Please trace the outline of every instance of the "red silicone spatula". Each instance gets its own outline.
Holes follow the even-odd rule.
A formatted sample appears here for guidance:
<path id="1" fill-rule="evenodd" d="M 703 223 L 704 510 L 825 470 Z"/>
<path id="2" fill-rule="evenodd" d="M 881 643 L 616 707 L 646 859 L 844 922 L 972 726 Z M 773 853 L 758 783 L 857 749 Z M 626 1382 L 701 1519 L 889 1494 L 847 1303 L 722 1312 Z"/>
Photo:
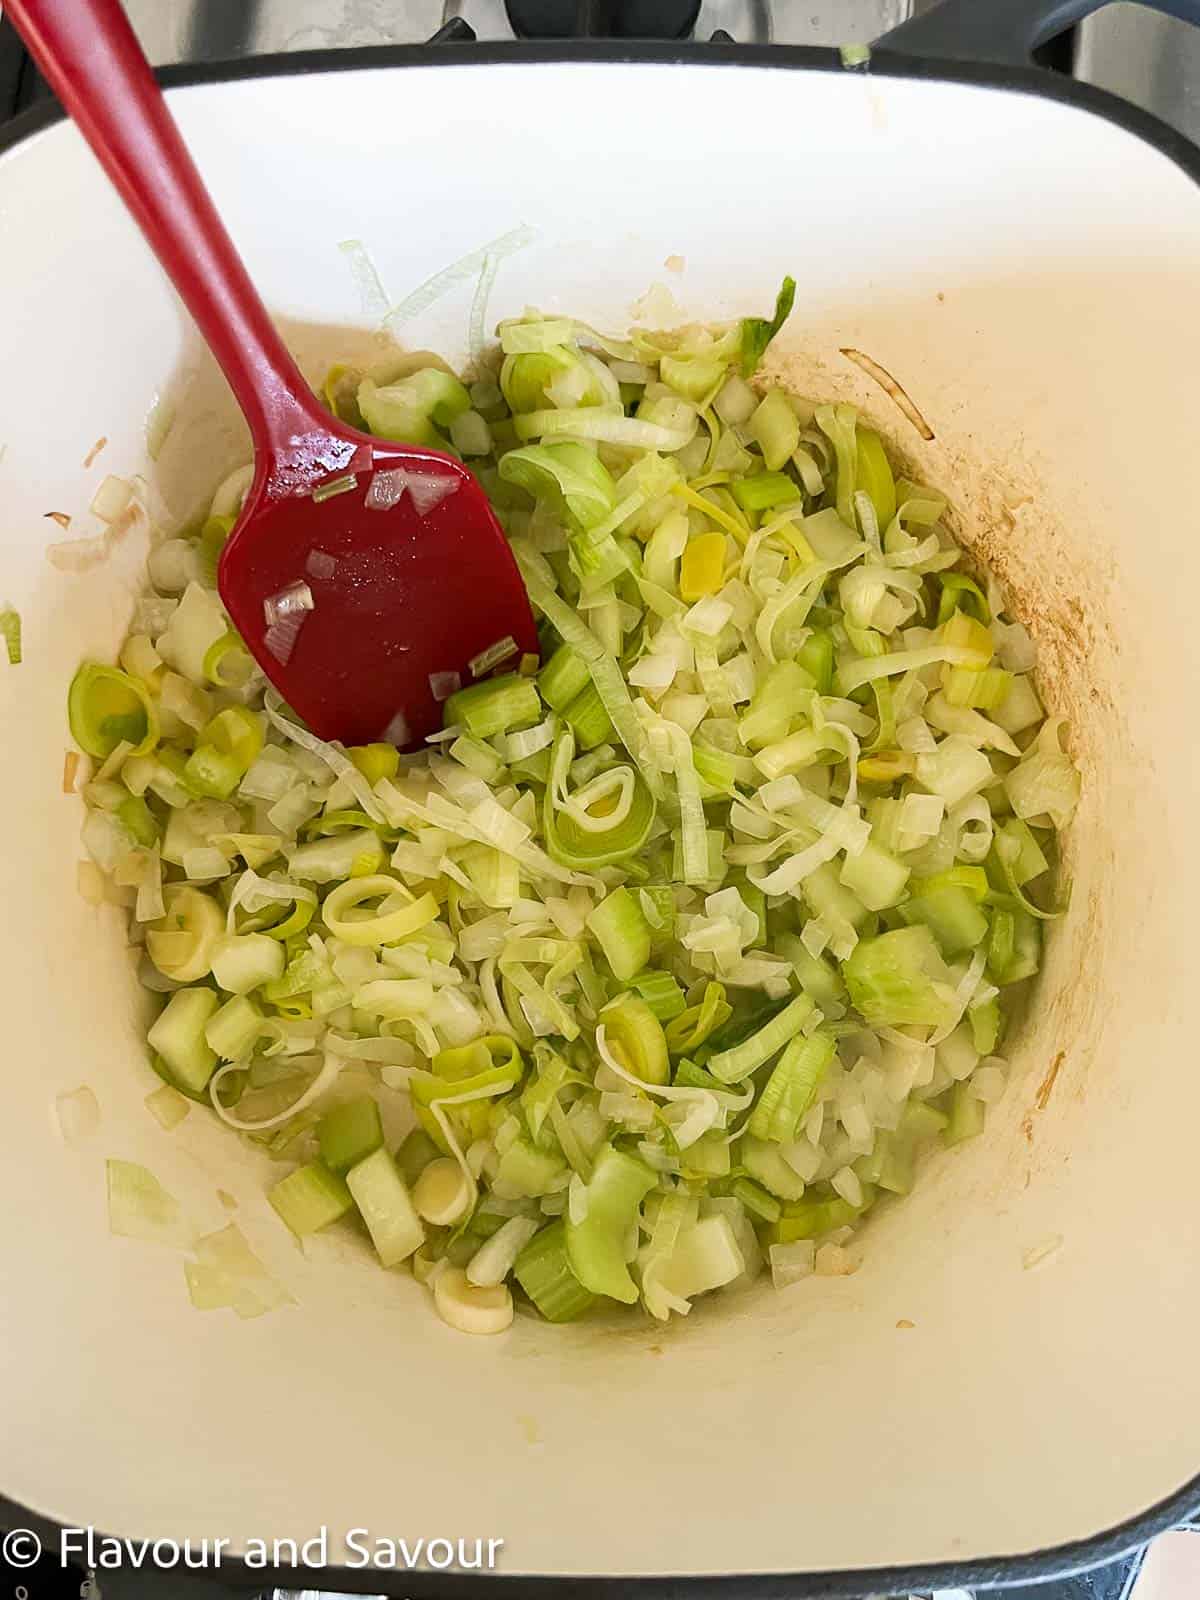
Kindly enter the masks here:
<path id="1" fill-rule="evenodd" d="M 274 327 L 201 181 L 118 0 L 4 0 L 4 8 L 138 222 L 218 361 L 250 426 L 255 452 L 255 479 L 220 561 L 218 589 L 234 624 L 272 683 L 318 735 L 357 744 L 385 738 L 404 746 L 439 728 L 442 714 L 429 678 L 456 672 L 467 685 L 472 661 L 507 639 L 522 653 L 537 650 L 534 625 L 517 566 L 480 486 L 461 464 L 444 453 L 374 439 L 333 419 L 312 394 Z"/>

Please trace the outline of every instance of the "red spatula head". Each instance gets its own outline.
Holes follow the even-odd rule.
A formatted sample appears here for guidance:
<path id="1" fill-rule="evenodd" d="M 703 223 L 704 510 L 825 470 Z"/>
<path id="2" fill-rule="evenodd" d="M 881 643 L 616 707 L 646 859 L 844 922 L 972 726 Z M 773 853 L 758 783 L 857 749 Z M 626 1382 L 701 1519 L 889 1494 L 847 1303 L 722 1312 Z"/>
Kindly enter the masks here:
<path id="1" fill-rule="evenodd" d="M 267 314 L 188 154 L 118 0 L 5 0 L 4 7 L 139 223 L 214 352 L 249 423 L 256 454 L 256 479 L 220 563 L 219 590 L 236 627 L 280 693 L 318 735 L 356 744 L 386 738 L 403 747 L 439 728 L 442 713 L 429 680 L 444 688 L 452 672 L 470 682 L 472 660 L 508 638 L 520 652 L 536 650 L 534 627 L 519 572 L 482 490 L 466 469 L 442 453 L 378 441 L 336 422 L 317 403 Z"/>
<path id="2" fill-rule="evenodd" d="M 522 582 L 506 539 L 477 480 L 460 463 L 441 453 L 375 440 L 331 423 L 307 433 L 288 453 L 259 460 L 255 481 L 219 564 L 219 590 L 234 625 L 280 694 L 318 736 L 355 744 L 386 740 L 404 748 L 441 728 L 443 701 L 456 673 L 464 686 L 474 681 L 470 664 L 506 640 L 513 645 L 505 664 L 511 671 L 521 653 L 537 651 L 537 636 Z"/>

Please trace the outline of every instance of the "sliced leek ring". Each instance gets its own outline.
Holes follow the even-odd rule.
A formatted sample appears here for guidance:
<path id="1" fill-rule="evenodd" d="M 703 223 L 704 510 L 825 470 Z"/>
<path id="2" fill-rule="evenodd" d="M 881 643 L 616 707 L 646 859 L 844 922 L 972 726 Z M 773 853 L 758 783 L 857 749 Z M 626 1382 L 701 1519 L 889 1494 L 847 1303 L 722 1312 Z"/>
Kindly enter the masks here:
<path id="1" fill-rule="evenodd" d="M 437 1226 L 454 1226 L 474 1204 L 471 1187 L 457 1162 L 449 1158 L 440 1158 L 432 1161 L 420 1174 L 413 1189 L 413 1201 L 418 1214 L 426 1221 Z"/>
<path id="2" fill-rule="evenodd" d="M 512 1323 L 514 1312 L 512 1295 L 506 1285 L 478 1287 L 471 1284 L 461 1268 L 447 1266 L 432 1281 L 435 1306 L 443 1321 L 458 1331 L 479 1335 L 490 1335 L 504 1332 Z"/>
<path id="3" fill-rule="evenodd" d="M 192 983 L 210 974 L 214 954 L 225 933 L 225 918 L 218 903 L 210 896 L 188 884 L 168 885 L 164 891 L 165 915 L 148 926 L 146 946 L 151 959 L 163 976 L 182 983 Z"/>

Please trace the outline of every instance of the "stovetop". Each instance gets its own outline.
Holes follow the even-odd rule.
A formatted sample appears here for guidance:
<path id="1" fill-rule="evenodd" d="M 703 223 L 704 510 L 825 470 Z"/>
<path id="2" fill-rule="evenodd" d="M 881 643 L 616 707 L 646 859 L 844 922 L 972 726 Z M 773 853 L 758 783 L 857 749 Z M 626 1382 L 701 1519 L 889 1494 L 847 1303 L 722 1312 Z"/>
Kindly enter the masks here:
<path id="1" fill-rule="evenodd" d="M 126 8 L 154 65 L 218 62 L 280 52 L 423 42 L 439 34 L 485 41 L 510 40 L 548 31 L 559 36 L 587 32 L 661 38 L 729 38 L 741 43 L 831 45 L 872 40 L 933 0 L 126 0 Z M 1200 140 L 1200 30 L 1139 5 L 1113 3 L 1058 40 L 1049 60 L 1054 66 L 1120 94 Z M 0 16 L 0 123 L 48 94 L 8 24 Z"/>
<path id="2" fill-rule="evenodd" d="M 487 41 L 586 35 L 665 39 L 731 39 L 740 43 L 830 46 L 872 40 L 930 4 L 932 0 L 125 0 L 126 9 L 153 64 L 212 63 L 281 52 L 419 43 L 437 37 Z M 1200 30 L 1137 6 L 1116 3 L 1058 40 L 1048 63 L 1109 89 L 1150 110 L 1200 141 Z M 1110 1567 L 1035 1587 L 1004 1590 L 1007 1600 L 1126 1600 L 1143 1559 L 1140 1553 Z M 0 15 L 0 123 L 50 95 L 9 25 Z M 104 1574 L 101 1588 L 106 1600 L 153 1594 L 128 1574 Z M 201 1580 L 203 1595 L 232 1593 Z M 938 1600 L 973 1600 L 965 1591 L 952 1591 Z M 16 1592 L 37 1600 L 38 1590 L 23 1585 Z M 4 1563 L 0 1559 L 0 1595 L 6 1595 Z"/>

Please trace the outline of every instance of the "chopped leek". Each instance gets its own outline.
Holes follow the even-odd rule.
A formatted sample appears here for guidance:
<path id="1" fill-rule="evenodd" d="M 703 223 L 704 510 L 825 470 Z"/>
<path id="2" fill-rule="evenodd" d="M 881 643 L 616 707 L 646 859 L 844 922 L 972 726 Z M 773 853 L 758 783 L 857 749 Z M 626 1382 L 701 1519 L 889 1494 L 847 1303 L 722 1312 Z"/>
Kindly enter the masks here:
<path id="1" fill-rule="evenodd" d="M 966 575 L 944 495 L 899 476 L 891 447 L 850 405 L 813 402 L 749 377 L 791 309 L 796 285 L 785 279 L 772 317 L 607 338 L 569 317 L 527 311 L 500 324 L 498 352 L 485 346 L 485 306 L 502 240 L 469 258 L 479 276 L 469 330 L 477 377 L 469 388 L 435 356 L 404 357 L 388 383 L 339 367 L 324 387 L 339 416 L 387 435 L 470 457 L 510 542 L 539 628 L 536 654 L 507 637 L 431 676 L 446 726 L 413 756 L 384 741 L 347 748 L 312 736 L 267 686 L 221 605 L 214 574 L 253 474 L 243 467 L 221 485 L 194 532 L 154 541 L 148 574 L 161 594 L 140 602 L 116 665 L 84 662 L 67 693 L 72 732 L 97 765 L 83 789 L 86 897 L 128 905 L 143 979 L 160 996 L 147 1038 L 164 1122 L 197 1103 L 294 1170 L 271 1190 L 271 1205 L 300 1237 L 358 1209 L 385 1267 L 408 1260 L 450 1327 L 481 1334 L 508 1327 L 517 1291 L 548 1321 L 571 1321 L 604 1297 L 666 1317 L 770 1262 L 777 1285 L 846 1265 L 841 1246 L 880 1194 L 910 1191 L 927 1144 L 969 1139 L 1005 1083 L 994 1053 L 1069 896 L 1055 876 L 1082 783 L 1032 680 L 1036 650 L 990 578 Z M 194 1303 L 258 1314 L 282 1295 L 207 1246 L 187 1268 Z M 375 474 L 367 504 L 433 506 L 419 474 Z M 338 558 L 312 549 L 280 593 L 305 606 Z M 170 1198 L 132 1179 L 163 1230 L 176 1227 Z M 405 315 L 464 272 L 459 264 L 402 304 Z"/>
<path id="2" fill-rule="evenodd" d="M 709 1056 L 707 1069 L 724 1084 L 739 1082 L 776 1055 L 798 1032 L 814 1011 L 813 1002 L 805 993 L 793 999 L 761 1028 L 737 1044 Z"/>
<path id="3" fill-rule="evenodd" d="M 150 689 L 139 679 L 117 669 L 93 663 L 85 663 L 75 674 L 68 696 L 68 712 L 72 736 L 85 752 L 102 760 L 107 758 L 122 744 L 129 745 L 128 756 L 145 755 L 157 743 L 159 727 L 157 710 Z"/>
<path id="4" fill-rule="evenodd" d="M 21 616 L 12 606 L 0 610 L 0 636 L 5 642 L 7 658 L 10 665 L 19 665 L 22 660 Z"/>
<path id="5" fill-rule="evenodd" d="M 827 1034 L 815 1033 L 805 1038 L 793 1038 L 785 1049 L 761 1093 L 748 1124 L 749 1132 L 759 1139 L 787 1143 L 795 1138 L 798 1123 L 811 1107 L 836 1050 L 835 1040 Z"/>
<path id="6" fill-rule="evenodd" d="M 568 1214 L 565 1226 L 566 1258 L 579 1283 L 592 1294 L 609 1297 L 631 1305 L 638 1299 L 638 1289 L 625 1264 L 624 1235 L 635 1222 L 641 1202 L 657 1182 L 655 1173 L 641 1162 L 608 1145 L 597 1159 L 591 1180 L 586 1186 L 586 1204 L 582 1218 L 574 1222 Z"/>
<path id="7" fill-rule="evenodd" d="M 600 1015 L 607 1044 L 621 1064 L 638 1079 L 651 1084 L 666 1084 L 670 1076 L 667 1044 L 661 1024 L 647 1003 L 631 994 L 625 994 L 610 1003 Z"/>
<path id="8" fill-rule="evenodd" d="M 575 749 L 575 737 L 571 726 L 562 726 L 555 738 L 542 809 L 543 838 L 548 855 L 565 867 L 584 870 L 613 865 L 636 855 L 645 844 L 656 819 L 656 802 L 641 776 L 629 766 L 617 763 L 597 773 L 571 795 L 567 790 Z"/>
<path id="9" fill-rule="evenodd" d="M 740 344 L 739 353 L 742 376 L 748 378 L 755 372 L 769 344 L 782 327 L 790 314 L 794 304 L 796 286 L 793 277 L 787 276 L 783 281 L 777 297 L 774 313 L 771 319 L 755 318 L 743 318 L 740 327 Z"/>

